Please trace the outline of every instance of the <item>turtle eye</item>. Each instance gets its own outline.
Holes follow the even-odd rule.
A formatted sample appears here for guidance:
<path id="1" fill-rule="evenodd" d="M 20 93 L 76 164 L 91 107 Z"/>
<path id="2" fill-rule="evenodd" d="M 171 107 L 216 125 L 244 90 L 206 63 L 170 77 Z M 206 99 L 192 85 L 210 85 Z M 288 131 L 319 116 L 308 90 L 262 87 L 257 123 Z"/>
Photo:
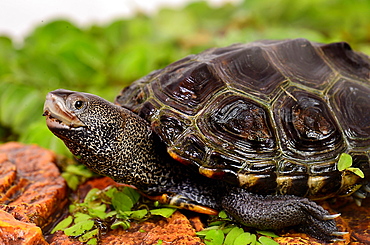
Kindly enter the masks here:
<path id="1" fill-rule="evenodd" d="M 74 102 L 74 105 L 75 109 L 81 109 L 84 105 L 84 101 L 78 100 Z"/>

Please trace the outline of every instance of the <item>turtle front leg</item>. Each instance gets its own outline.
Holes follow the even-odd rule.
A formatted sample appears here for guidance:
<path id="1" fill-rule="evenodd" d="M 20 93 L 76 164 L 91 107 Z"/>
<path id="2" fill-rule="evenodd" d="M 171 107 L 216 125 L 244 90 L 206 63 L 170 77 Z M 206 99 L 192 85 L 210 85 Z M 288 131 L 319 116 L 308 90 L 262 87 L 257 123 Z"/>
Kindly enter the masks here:
<path id="1" fill-rule="evenodd" d="M 339 232 L 337 228 L 336 223 L 333 219 L 340 215 L 331 215 L 319 205 L 309 199 L 295 196 L 275 196 L 269 195 L 265 196 L 255 195 L 248 192 L 242 189 L 235 188 L 222 198 L 222 205 L 226 212 L 235 220 L 247 226 L 255 227 L 259 229 L 280 229 L 285 227 L 294 226 L 300 231 L 310 235 L 321 240 L 328 241 L 335 241 L 342 240 L 337 237 L 346 234 L 345 232 Z"/>
<path id="2" fill-rule="evenodd" d="M 199 213 L 201 213 L 211 215 L 216 215 L 220 212 L 212 208 L 205 206 L 201 205 L 198 203 L 188 198 L 181 195 L 172 194 L 164 193 L 164 194 L 157 196 L 148 196 L 144 194 L 146 197 L 154 201 L 157 201 L 162 204 L 166 204 L 175 207 L 179 209 L 184 209 Z"/>

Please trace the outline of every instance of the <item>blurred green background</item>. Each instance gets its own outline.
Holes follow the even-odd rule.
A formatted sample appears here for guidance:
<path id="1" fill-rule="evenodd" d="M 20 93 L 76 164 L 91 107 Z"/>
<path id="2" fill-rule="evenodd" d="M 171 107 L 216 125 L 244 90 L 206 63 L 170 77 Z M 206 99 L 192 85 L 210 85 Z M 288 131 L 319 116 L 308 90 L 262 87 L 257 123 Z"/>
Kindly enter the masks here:
<path id="1" fill-rule="evenodd" d="M 180 10 L 163 9 L 153 16 L 148 16 L 138 13 L 134 18 L 117 20 L 107 25 L 80 28 L 66 20 L 58 20 L 40 25 L 19 45 L 7 37 L 0 37 L 0 143 L 14 140 L 26 143 L 35 143 L 63 154 L 67 154 L 67 150 L 59 139 L 53 136 L 46 127 L 42 112 L 45 95 L 51 90 L 62 88 L 94 93 L 111 101 L 120 90 L 136 79 L 164 66 L 191 53 L 196 53 L 213 46 L 224 46 L 239 42 L 247 42 L 263 39 L 307 38 L 312 41 L 325 42 L 346 41 L 356 50 L 370 54 L 370 0 L 364 0 L 282 0 L 268 1 L 246 0 L 238 5 L 227 5 L 217 8 L 210 7 L 204 2 L 194 2 Z"/>

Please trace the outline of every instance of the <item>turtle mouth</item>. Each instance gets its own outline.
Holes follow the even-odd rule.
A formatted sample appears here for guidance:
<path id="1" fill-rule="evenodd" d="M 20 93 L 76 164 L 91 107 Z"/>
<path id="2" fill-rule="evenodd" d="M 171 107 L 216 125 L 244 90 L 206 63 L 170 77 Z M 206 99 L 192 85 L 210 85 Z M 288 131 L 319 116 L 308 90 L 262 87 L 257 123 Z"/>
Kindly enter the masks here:
<path id="1" fill-rule="evenodd" d="M 66 103 L 65 96 L 63 96 L 53 92 L 51 92 L 46 96 L 46 100 L 44 106 L 44 111 L 43 116 L 47 117 L 46 118 L 46 123 L 49 129 L 73 129 L 83 127 L 87 127 L 76 115 L 73 111 L 67 108 Z"/>

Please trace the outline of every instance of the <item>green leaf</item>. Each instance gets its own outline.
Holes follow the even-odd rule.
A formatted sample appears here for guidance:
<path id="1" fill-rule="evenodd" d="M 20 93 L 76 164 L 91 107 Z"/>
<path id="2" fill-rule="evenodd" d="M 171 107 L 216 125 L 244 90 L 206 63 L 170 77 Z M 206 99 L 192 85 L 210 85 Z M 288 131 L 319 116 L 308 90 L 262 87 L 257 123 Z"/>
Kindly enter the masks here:
<path id="1" fill-rule="evenodd" d="M 106 205 L 103 203 L 99 203 L 98 205 L 94 205 L 93 207 L 94 211 L 103 212 L 107 211 L 106 210 Z"/>
<path id="2" fill-rule="evenodd" d="M 150 213 L 153 215 L 157 215 L 167 218 L 168 218 L 177 210 L 174 208 L 159 208 L 161 209 L 156 209 L 150 210 Z"/>
<path id="3" fill-rule="evenodd" d="M 222 219 L 227 219 L 228 217 L 228 216 L 224 210 L 223 210 L 219 212 L 218 217 Z"/>
<path id="4" fill-rule="evenodd" d="M 234 227 L 226 236 L 224 243 L 226 245 L 232 245 L 234 244 L 234 240 L 241 234 L 245 232 L 244 231 L 243 229 L 238 227 Z"/>
<path id="5" fill-rule="evenodd" d="M 117 212 L 118 211 L 115 210 L 111 211 L 108 213 L 107 212 L 106 218 L 115 216 L 116 214 L 117 216 Z"/>
<path id="6" fill-rule="evenodd" d="M 203 230 L 196 232 L 196 235 L 200 237 L 201 237 L 205 236 L 208 232 L 208 230 L 204 230 L 203 228 Z"/>
<path id="7" fill-rule="evenodd" d="M 112 203 L 114 207 L 117 211 L 130 211 L 134 204 L 131 198 L 127 195 L 122 192 L 116 192 L 115 194 L 114 192 L 112 199 Z"/>
<path id="8" fill-rule="evenodd" d="M 90 207 L 88 210 L 89 214 L 93 217 L 97 217 L 104 220 L 107 216 L 106 210 L 106 206 L 105 204 L 101 204 L 99 205 L 95 205 L 94 207 Z"/>
<path id="9" fill-rule="evenodd" d="M 117 188 L 115 187 L 111 187 L 109 188 L 105 191 L 105 195 L 110 198 L 112 198 L 115 192 L 117 192 Z"/>
<path id="10" fill-rule="evenodd" d="M 225 221 L 223 220 L 217 220 L 208 224 L 210 225 L 208 226 L 219 226 L 225 224 Z"/>
<path id="11" fill-rule="evenodd" d="M 84 234 L 80 237 L 79 236 L 79 241 L 84 242 L 86 242 L 98 235 L 99 231 L 99 229 L 95 229 L 90 231 L 89 231 Z"/>
<path id="12" fill-rule="evenodd" d="M 278 243 L 272 239 L 264 236 L 262 236 L 258 239 L 259 243 L 260 241 L 262 245 L 279 245 L 279 243 Z"/>
<path id="13" fill-rule="evenodd" d="M 123 193 L 130 197 L 130 198 L 134 204 L 137 203 L 141 195 L 135 190 L 134 189 L 129 187 L 125 187 L 123 190 Z"/>
<path id="14" fill-rule="evenodd" d="M 75 216 L 75 218 L 74 222 L 77 223 L 84 221 L 90 220 L 92 217 L 90 215 L 82 213 L 76 213 Z"/>
<path id="15" fill-rule="evenodd" d="M 208 227 L 198 232 L 195 233 L 199 236 L 204 236 L 211 230 L 215 230 L 220 229 L 220 226 L 211 226 L 209 227 Z"/>
<path id="16" fill-rule="evenodd" d="M 67 184 L 69 188 L 73 189 L 71 190 L 76 190 L 80 182 L 78 177 L 77 176 L 67 172 L 64 172 L 60 175 L 63 177 Z"/>
<path id="17" fill-rule="evenodd" d="M 91 230 L 94 225 L 94 221 L 92 220 L 87 220 L 79 222 L 72 226 L 64 230 L 64 233 L 68 236 L 77 236 L 81 235 L 90 230 Z"/>
<path id="18" fill-rule="evenodd" d="M 52 234 L 59 230 L 63 230 L 69 226 L 73 222 L 73 218 L 72 216 L 68 216 L 68 217 L 61 221 L 55 226 L 51 232 L 51 234 Z"/>
<path id="19" fill-rule="evenodd" d="M 236 245 L 240 245 L 255 244 L 256 240 L 256 236 L 253 234 L 247 233 L 249 232 L 245 232 L 236 237 L 236 238 L 233 244 Z"/>
<path id="20" fill-rule="evenodd" d="M 362 170 L 358 168 L 354 168 L 350 167 L 350 168 L 345 169 L 349 171 L 350 171 L 362 178 L 363 178 L 365 177 L 363 172 Z"/>
<path id="21" fill-rule="evenodd" d="M 224 235 L 222 231 L 220 230 L 210 230 L 206 235 L 204 239 L 205 244 L 208 245 L 222 245 L 224 240 Z"/>
<path id="22" fill-rule="evenodd" d="M 120 220 L 116 220 L 111 226 L 111 229 L 115 229 L 119 227 L 123 227 L 123 229 L 127 229 L 130 228 L 130 223 L 127 221 Z"/>
<path id="23" fill-rule="evenodd" d="M 225 223 L 225 222 L 220 226 L 223 227 L 222 230 L 224 233 L 224 234 L 228 234 L 230 231 L 236 227 L 238 226 L 232 225 L 228 225 L 224 227 Z"/>
<path id="24" fill-rule="evenodd" d="M 255 234 L 251 234 L 250 237 L 250 238 L 251 243 L 249 244 L 253 245 L 257 244 L 257 236 Z"/>
<path id="25" fill-rule="evenodd" d="M 96 188 L 94 188 L 90 190 L 87 194 L 84 200 L 84 203 L 88 204 L 98 198 L 98 195 L 97 194 L 100 190 Z"/>
<path id="26" fill-rule="evenodd" d="M 72 204 L 70 205 L 69 206 L 69 211 L 70 213 L 74 213 L 74 212 L 76 209 L 78 205 L 76 204 Z"/>
<path id="27" fill-rule="evenodd" d="M 257 231 L 257 233 L 265 236 L 274 237 L 280 237 L 274 233 L 275 232 L 269 231 Z"/>
<path id="28" fill-rule="evenodd" d="M 65 171 L 70 173 L 73 174 L 87 178 L 89 178 L 93 176 L 95 174 L 92 172 L 83 165 L 81 164 L 71 164 L 66 167 Z"/>
<path id="29" fill-rule="evenodd" d="M 352 165 L 352 159 L 351 155 L 350 155 L 346 153 L 342 153 L 339 158 L 338 163 L 338 169 L 339 171 L 343 171 L 348 168 Z"/>
<path id="30" fill-rule="evenodd" d="M 163 240 L 158 240 L 157 243 L 157 245 L 159 245 L 163 244 Z"/>
<path id="31" fill-rule="evenodd" d="M 98 242 L 97 238 L 94 238 L 90 239 L 87 243 L 87 244 L 92 245 L 97 245 L 98 243 Z"/>
<path id="32" fill-rule="evenodd" d="M 148 213 L 148 210 L 144 209 L 140 210 L 132 211 L 131 212 L 130 218 L 134 219 L 139 220 L 143 219 Z"/>

